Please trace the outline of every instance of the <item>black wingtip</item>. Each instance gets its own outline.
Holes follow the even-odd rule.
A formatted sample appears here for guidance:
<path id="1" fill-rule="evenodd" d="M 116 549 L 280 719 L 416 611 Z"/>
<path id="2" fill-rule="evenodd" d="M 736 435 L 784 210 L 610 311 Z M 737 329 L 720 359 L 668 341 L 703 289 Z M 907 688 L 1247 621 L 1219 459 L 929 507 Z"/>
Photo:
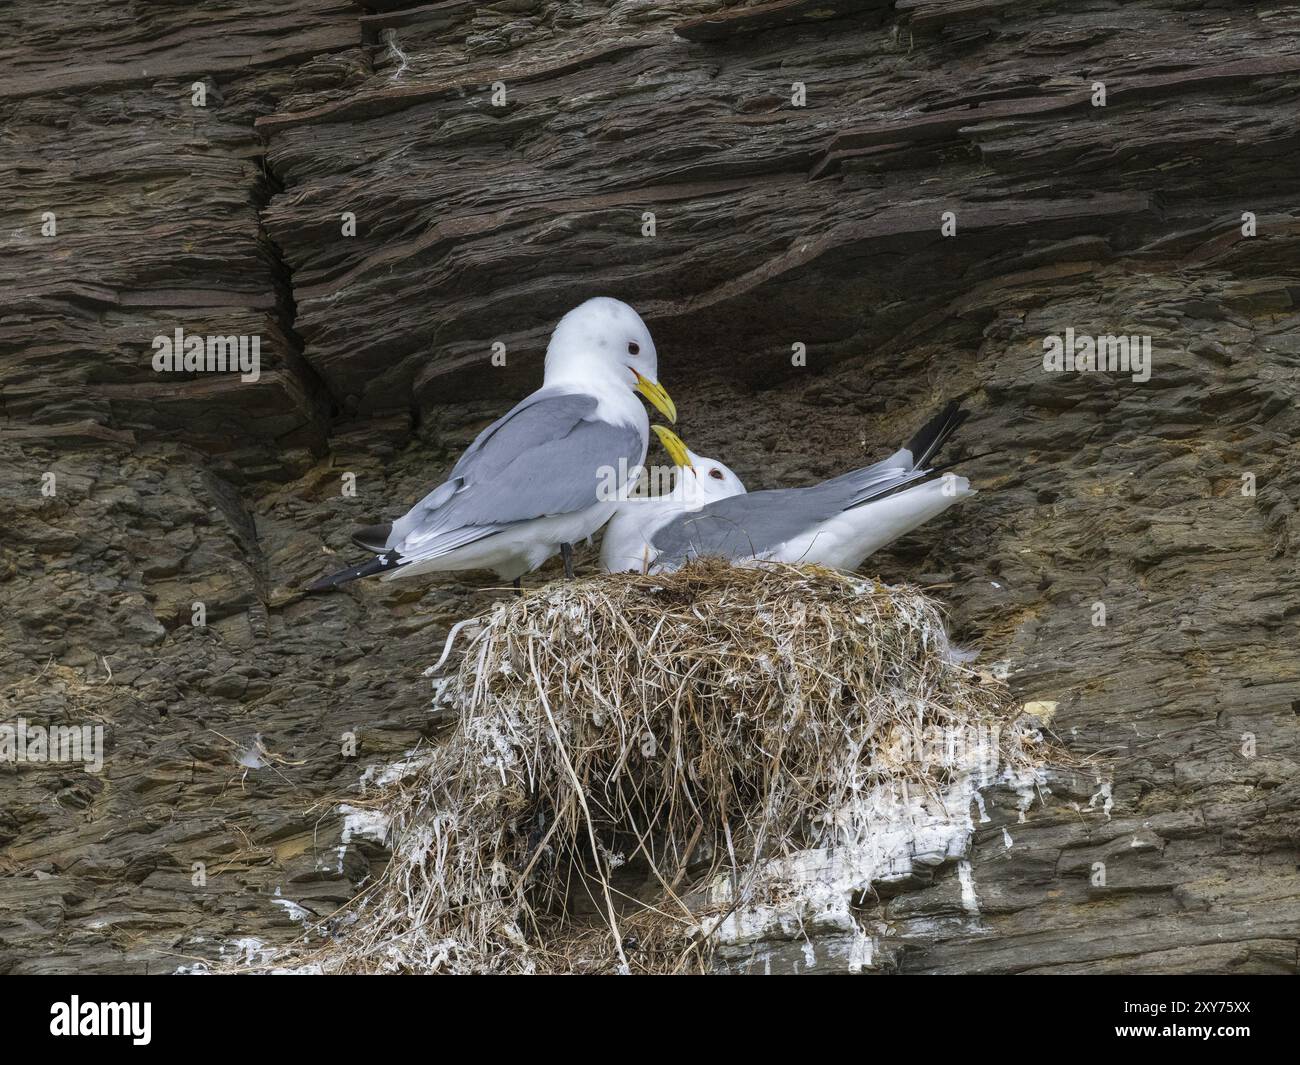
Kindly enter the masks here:
<path id="1" fill-rule="evenodd" d="M 961 400 L 953 400 L 946 404 L 944 408 L 930 419 L 907 443 L 906 448 L 913 455 L 913 464 L 917 467 L 924 466 L 940 449 L 943 445 L 968 418 L 970 411 L 961 408 Z"/>
<path id="2" fill-rule="evenodd" d="M 307 592 L 329 591 L 351 581 L 394 569 L 400 561 L 400 556 L 395 552 L 386 552 L 366 562 L 321 578 L 306 587 Z"/>
<path id="3" fill-rule="evenodd" d="M 345 582 L 339 579 L 341 574 L 333 574 L 324 576 L 305 586 L 304 591 L 309 594 L 330 591 L 334 589 Z"/>
<path id="4" fill-rule="evenodd" d="M 392 531 L 392 523 L 383 523 L 359 528 L 351 536 L 352 542 L 362 549 L 378 553 L 384 552 L 388 545 L 388 540 Z"/>

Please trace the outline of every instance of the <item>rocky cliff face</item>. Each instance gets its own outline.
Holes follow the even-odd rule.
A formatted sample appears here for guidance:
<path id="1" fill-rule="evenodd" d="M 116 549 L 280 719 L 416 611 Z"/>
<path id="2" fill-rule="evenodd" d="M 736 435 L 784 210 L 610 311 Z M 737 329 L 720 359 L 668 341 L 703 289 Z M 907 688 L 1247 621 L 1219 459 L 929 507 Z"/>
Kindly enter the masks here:
<path id="1" fill-rule="evenodd" d="M 888 451 L 941 400 L 965 393 L 975 413 L 951 450 L 981 494 L 870 562 L 883 578 L 918 581 L 946 603 L 957 640 L 978 647 L 1082 763 L 1021 819 L 1015 795 L 990 795 L 961 877 L 951 861 L 861 907 L 884 943 L 870 967 L 909 972 L 1295 972 L 1300 931 L 1300 593 L 1296 390 L 1300 374 L 1300 15 L 1288 5 L 1207 0 L 917 0 L 732 4 L 504 0 L 497 4 L 247 0 L 176 6 L 63 0 L 5 11 L 0 156 L 9 203 L 0 268 L 0 723 L 102 726 L 105 765 L 0 761 L 0 972 L 169 971 L 208 957 L 255 956 L 346 901 L 385 853 L 345 811 L 365 773 L 436 733 L 422 671 L 451 623 L 501 594 L 485 576 L 360 586 L 306 599 L 304 582 L 351 559 L 350 527 L 395 516 L 436 482 L 472 435 L 538 380 L 546 334 L 562 311 L 595 293 L 628 299 L 648 320 L 688 443 L 724 458 L 754 487 L 808 483 Z M 260 338 L 260 374 L 157 372 L 154 340 L 184 334 Z M 1071 338 L 1150 338 L 1150 365 L 1123 372 L 1045 372 L 1044 347 Z M 837 969 L 843 961 L 817 943 L 764 946 L 762 966 Z"/>

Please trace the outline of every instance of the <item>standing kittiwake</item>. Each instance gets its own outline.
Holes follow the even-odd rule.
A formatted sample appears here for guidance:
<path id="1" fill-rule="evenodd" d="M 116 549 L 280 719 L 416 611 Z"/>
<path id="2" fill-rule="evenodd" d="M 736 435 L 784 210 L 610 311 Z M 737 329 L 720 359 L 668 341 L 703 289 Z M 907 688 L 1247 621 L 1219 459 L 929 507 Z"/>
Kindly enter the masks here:
<path id="1" fill-rule="evenodd" d="M 772 490 L 730 495 L 692 511 L 683 509 L 655 527 L 648 538 L 648 572 L 666 572 L 698 557 L 818 564 L 845 571 L 855 570 L 867 556 L 974 493 L 967 479 L 949 474 L 909 488 L 902 487 L 933 472 L 925 466 L 968 414 L 953 401 L 934 417 L 903 448 L 881 462 L 810 487 Z"/>
<path id="2" fill-rule="evenodd" d="M 657 379 L 657 353 L 646 325 L 630 306 L 613 298 L 591 298 L 564 316 L 554 331 L 546 353 L 543 385 L 478 435 L 443 482 L 394 523 L 359 529 L 353 542 L 377 553 L 375 559 L 316 581 L 308 590 L 325 590 L 361 577 L 382 573 L 385 580 L 422 573 L 485 568 L 518 585 L 518 579 L 561 551 L 571 577 L 571 545 L 592 535 L 608 520 L 639 474 L 647 450 L 649 419 L 633 391 L 638 391 L 669 419 L 676 421 L 676 407 Z"/>
<path id="3" fill-rule="evenodd" d="M 653 534 L 670 520 L 683 513 L 698 510 L 710 502 L 746 492 L 745 487 L 738 476 L 720 461 L 704 458 L 692 452 L 676 434 L 659 424 L 652 427 L 677 468 L 672 491 L 656 496 L 630 498 L 622 502 L 603 531 L 600 558 L 601 567 L 607 572 L 646 571 L 654 559 Z"/>

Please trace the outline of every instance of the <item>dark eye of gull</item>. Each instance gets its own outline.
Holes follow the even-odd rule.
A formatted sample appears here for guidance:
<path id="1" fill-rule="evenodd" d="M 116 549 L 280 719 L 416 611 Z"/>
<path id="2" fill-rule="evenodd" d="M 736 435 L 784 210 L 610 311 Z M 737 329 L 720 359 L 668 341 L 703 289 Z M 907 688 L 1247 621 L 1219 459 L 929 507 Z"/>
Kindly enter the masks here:
<path id="1" fill-rule="evenodd" d="M 634 356 L 639 354 L 640 349 L 639 344 L 633 341 L 628 343 L 628 353 Z"/>
<path id="2" fill-rule="evenodd" d="M 709 475 L 714 478 L 719 479 L 724 479 L 724 476 L 721 471 L 717 468 L 711 468 Z"/>

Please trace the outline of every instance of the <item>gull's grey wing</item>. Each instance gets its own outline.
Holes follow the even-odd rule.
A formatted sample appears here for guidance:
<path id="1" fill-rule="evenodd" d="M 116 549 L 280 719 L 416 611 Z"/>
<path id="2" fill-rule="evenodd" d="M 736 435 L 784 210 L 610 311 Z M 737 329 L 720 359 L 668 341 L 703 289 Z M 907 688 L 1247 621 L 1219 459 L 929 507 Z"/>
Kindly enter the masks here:
<path id="1" fill-rule="evenodd" d="M 697 557 L 720 557 L 734 561 L 760 557 L 839 514 L 925 475 L 923 470 L 873 466 L 810 487 L 759 491 L 718 500 L 694 512 L 683 513 L 664 525 L 652 538 L 658 565 L 676 566 Z"/>
<path id="2" fill-rule="evenodd" d="M 925 465 L 968 416 L 954 400 L 937 413 L 912 438 L 904 448 L 877 464 L 849 472 L 812 487 L 762 491 L 730 497 L 678 516 L 658 530 L 652 537 L 658 565 L 676 566 L 695 557 L 719 557 L 736 560 L 759 557 L 845 511 L 882 496 L 926 475 Z"/>
<path id="3" fill-rule="evenodd" d="M 759 491 L 718 500 L 698 510 L 678 515 L 652 535 L 657 565 L 676 566 L 697 557 L 719 557 L 735 561 L 760 556 L 843 511 L 852 499 L 852 492 L 830 481 L 813 487 Z"/>
<path id="4" fill-rule="evenodd" d="M 646 442 L 634 426 L 618 426 L 591 418 L 598 402 L 592 395 L 540 392 L 533 394 L 482 432 L 457 463 L 449 478 L 394 524 L 386 547 L 399 552 L 404 563 L 433 557 L 522 521 L 581 510 L 597 502 L 603 467 L 618 470 L 621 458 L 630 470 L 643 462 Z"/>

